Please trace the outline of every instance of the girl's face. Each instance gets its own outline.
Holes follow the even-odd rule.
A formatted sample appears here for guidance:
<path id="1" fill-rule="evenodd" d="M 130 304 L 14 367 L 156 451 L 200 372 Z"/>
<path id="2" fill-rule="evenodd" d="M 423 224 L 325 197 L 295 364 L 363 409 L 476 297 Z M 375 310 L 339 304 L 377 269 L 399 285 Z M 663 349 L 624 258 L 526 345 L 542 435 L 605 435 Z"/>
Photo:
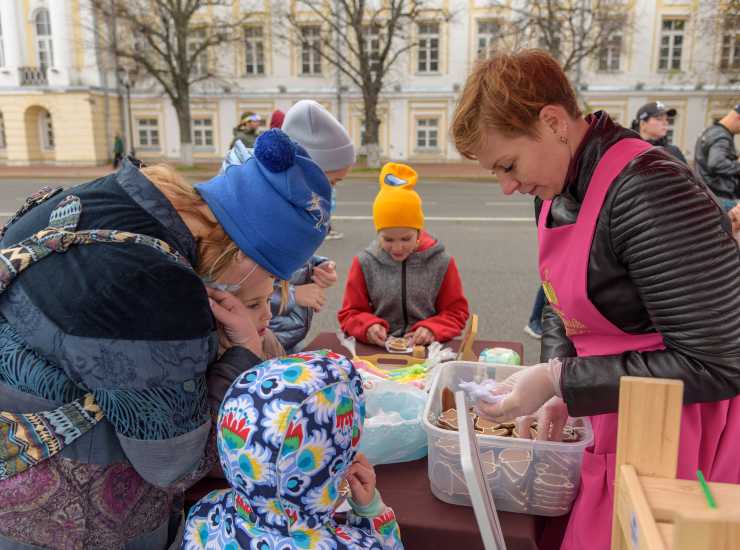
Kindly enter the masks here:
<path id="1" fill-rule="evenodd" d="M 329 171 L 325 172 L 326 175 L 331 185 L 334 186 L 344 179 L 350 171 L 351 167 L 352 166 L 348 166 L 337 170 Z"/>
<path id="2" fill-rule="evenodd" d="M 529 136 L 508 137 L 493 129 L 487 130 L 476 154 L 479 163 L 483 168 L 491 171 L 498 178 L 503 194 L 510 195 L 516 192 L 536 196 L 544 200 L 552 199 L 562 192 L 571 158 L 570 148 L 548 127 L 538 120 L 537 129 L 539 134 L 537 138 Z"/>
<path id="3" fill-rule="evenodd" d="M 252 322 L 261 338 L 263 338 L 272 317 L 270 305 L 270 298 L 273 292 L 273 284 L 274 280 L 272 276 L 268 275 L 252 279 L 256 275 L 252 275 L 248 284 L 243 285 L 241 289 L 235 294 L 245 306 L 246 310 L 246 314 Z"/>
<path id="4" fill-rule="evenodd" d="M 381 248 L 394 260 L 398 262 L 402 262 L 408 258 L 414 251 L 418 245 L 419 233 L 416 229 L 400 227 L 398 228 L 387 228 L 383 229 L 378 232 Z"/>
<path id="5" fill-rule="evenodd" d="M 668 119 L 667 114 L 663 113 L 664 114 L 649 117 L 647 120 L 640 122 L 640 134 L 645 139 L 658 140 L 663 138 L 667 134 L 668 128 Z"/>

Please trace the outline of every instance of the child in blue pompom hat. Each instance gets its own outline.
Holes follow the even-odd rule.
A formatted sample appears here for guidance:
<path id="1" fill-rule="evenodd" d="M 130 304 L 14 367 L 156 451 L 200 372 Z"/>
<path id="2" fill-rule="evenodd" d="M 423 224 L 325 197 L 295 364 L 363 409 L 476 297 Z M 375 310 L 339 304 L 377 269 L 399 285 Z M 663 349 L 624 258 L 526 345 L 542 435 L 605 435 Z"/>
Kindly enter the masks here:
<path id="1" fill-rule="evenodd" d="M 221 466 L 232 488 L 209 493 L 192 507 L 187 520 L 182 549 L 187 550 L 213 549 L 306 550 L 403 550 L 394 512 L 383 503 L 376 488 L 373 469 L 363 456 L 357 454 L 364 418 L 364 400 L 361 378 L 349 360 L 335 353 L 322 351 L 295 355 L 265 362 L 237 378 L 227 392 L 218 417 L 217 440 Z M 348 482 L 351 494 L 346 522 L 335 521 L 334 510 L 341 498 L 343 479 Z"/>
<path id="2" fill-rule="evenodd" d="M 227 234 L 246 255 L 267 271 L 280 279 L 289 279 L 294 272 L 306 263 L 323 241 L 328 230 L 331 189 L 329 181 L 320 167 L 313 161 L 281 130 L 273 129 L 260 135 L 251 154 L 247 154 L 244 163 L 228 165 L 223 172 L 209 181 L 195 186 Z"/>

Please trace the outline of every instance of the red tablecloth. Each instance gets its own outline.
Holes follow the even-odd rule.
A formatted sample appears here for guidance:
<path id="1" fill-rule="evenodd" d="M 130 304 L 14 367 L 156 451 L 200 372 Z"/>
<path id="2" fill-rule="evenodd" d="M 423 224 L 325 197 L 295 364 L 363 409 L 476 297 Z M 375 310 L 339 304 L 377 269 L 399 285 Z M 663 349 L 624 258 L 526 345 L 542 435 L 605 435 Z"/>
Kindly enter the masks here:
<path id="1" fill-rule="evenodd" d="M 336 334 L 332 332 L 322 332 L 311 341 L 304 346 L 305 350 L 329 349 L 341 354 L 347 354 L 349 351 L 342 347 Z M 524 350 L 522 342 L 510 341 L 475 340 L 473 346 L 473 350 L 477 355 L 485 349 L 495 347 L 503 347 L 511 349 L 518 353 L 522 360 L 522 364 L 524 364 Z M 387 353 L 387 351 L 383 348 L 358 342 L 356 350 L 359 356 L 368 355 L 372 355 L 380 353 Z M 444 345 L 457 351 L 461 344 L 461 340 L 457 339 L 445 343 Z"/>

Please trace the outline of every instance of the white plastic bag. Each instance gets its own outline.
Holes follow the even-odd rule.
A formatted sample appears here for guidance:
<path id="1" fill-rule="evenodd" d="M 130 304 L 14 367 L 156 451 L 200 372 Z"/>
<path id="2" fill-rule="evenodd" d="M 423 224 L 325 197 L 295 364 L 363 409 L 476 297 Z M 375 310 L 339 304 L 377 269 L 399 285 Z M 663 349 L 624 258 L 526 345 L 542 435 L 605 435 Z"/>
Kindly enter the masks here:
<path id="1" fill-rule="evenodd" d="M 366 418 L 358 450 L 366 455 L 370 463 L 375 465 L 410 461 L 420 459 L 427 455 L 427 436 L 422 427 L 422 416 L 427 396 L 425 392 L 413 386 L 384 380 L 375 380 L 367 382 L 365 390 L 366 404 Z"/>

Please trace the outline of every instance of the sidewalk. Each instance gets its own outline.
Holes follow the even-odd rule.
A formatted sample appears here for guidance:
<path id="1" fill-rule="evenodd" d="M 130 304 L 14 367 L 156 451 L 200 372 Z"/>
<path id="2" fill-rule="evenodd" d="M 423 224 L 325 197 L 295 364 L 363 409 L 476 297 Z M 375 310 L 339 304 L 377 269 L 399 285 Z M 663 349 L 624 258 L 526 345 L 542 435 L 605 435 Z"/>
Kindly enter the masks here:
<path id="1" fill-rule="evenodd" d="M 6 166 L 0 165 L 0 179 L 72 179 L 80 181 L 92 180 L 110 173 L 113 169 L 111 165 L 97 166 L 61 166 L 45 165 L 23 166 Z M 457 163 L 412 163 L 412 167 L 418 172 L 420 180 L 469 181 L 494 181 L 493 176 L 488 172 L 480 168 L 477 163 L 468 161 Z M 191 166 L 175 166 L 188 180 L 194 182 L 206 180 L 214 176 L 220 168 L 220 163 L 210 163 Z M 371 169 L 360 166 L 355 168 L 345 180 L 375 180 L 380 169 Z"/>

